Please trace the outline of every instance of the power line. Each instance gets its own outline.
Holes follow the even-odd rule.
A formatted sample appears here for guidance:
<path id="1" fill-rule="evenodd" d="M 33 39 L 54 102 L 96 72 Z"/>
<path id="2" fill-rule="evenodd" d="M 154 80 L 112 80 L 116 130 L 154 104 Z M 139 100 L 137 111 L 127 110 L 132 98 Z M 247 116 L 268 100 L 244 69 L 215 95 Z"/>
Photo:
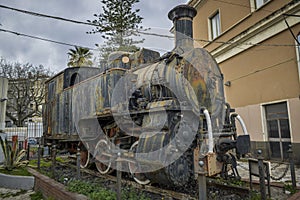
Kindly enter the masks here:
<path id="1" fill-rule="evenodd" d="M 284 20 L 287 26 L 289 31 L 294 39 L 297 43 L 299 46 L 300 44 L 300 43 L 297 38 L 294 34 L 292 30 L 291 29 L 291 28 L 288 23 L 285 17 L 284 16 Z"/>
<path id="2" fill-rule="evenodd" d="M 93 26 L 98 26 L 92 23 L 84 22 L 71 19 L 64 18 L 50 15 L 43 14 L 35 12 L 19 9 L 15 8 L 2 5 L 0 5 L 0 9 L 1 8 L 12 10 L 17 12 L 21 12 L 27 14 L 39 17 L 51 18 L 53 19 L 65 21 L 73 23 L 88 25 Z"/>
<path id="3" fill-rule="evenodd" d="M 242 76 L 235 78 L 231 80 L 227 80 L 231 82 L 232 82 L 246 77 L 260 72 L 263 71 L 276 67 L 280 66 L 281 65 L 292 61 L 296 59 L 295 58 L 291 58 L 289 59 L 288 59 L 279 63 L 277 63 L 273 65 L 260 69 Z"/>
<path id="4" fill-rule="evenodd" d="M 36 36 L 30 35 L 25 34 L 9 30 L 5 29 L 0 29 L 0 32 L 4 32 L 14 34 L 14 35 L 26 37 L 38 40 L 40 40 L 44 41 L 58 44 L 63 45 L 75 47 L 75 46 L 85 48 L 91 50 L 97 51 L 97 49 L 86 47 L 79 45 L 72 44 L 58 41 L 53 40 L 49 39 Z"/>
<path id="5" fill-rule="evenodd" d="M 64 18 L 60 17 L 43 14 L 25 10 L 23 10 L 15 8 L 2 5 L 0 5 L 0 9 L 1 8 L 7 9 L 28 14 L 35 16 L 42 17 L 51 18 L 53 19 L 65 21 L 73 23 L 88 25 L 93 26 L 98 26 L 92 23 L 84 22 L 71 19 Z M 206 40 L 204 39 L 194 39 L 194 41 L 207 42 L 211 43 L 230 44 L 236 44 L 254 46 L 297 46 L 299 45 L 291 44 L 262 44 L 246 43 L 242 43 L 227 41 Z M 144 35 L 148 35 L 168 38 L 173 40 L 174 36 L 152 33 L 137 30 L 134 32 L 139 33 Z M 217 1 L 234 5 L 242 6 L 247 7 L 246 5 L 228 2 L 223 0 L 214 0 Z M 90 49 L 92 48 L 87 48 Z"/>
<path id="6" fill-rule="evenodd" d="M 300 17 L 300 15 L 290 14 L 282 14 L 285 16 Z"/>
<path id="7" fill-rule="evenodd" d="M 267 46 L 280 47 L 285 46 L 289 47 L 291 46 L 293 47 L 298 46 L 300 45 L 290 44 L 263 44 L 246 42 L 242 42 L 226 41 L 211 40 L 199 39 L 195 38 L 194 41 L 206 42 L 211 43 L 229 44 L 245 45 L 254 46 Z M 159 37 L 163 37 L 171 39 L 174 39 L 174 36 L 167 35 L 154 33 L 141 31 L 136 31 L 140 34 L 155 36 Z"/>
<path id="8" fill-rule="evenodd" d="M 222 0 L 213 0 L 216 1 L 223 3 L 226 3 L 232 5 L 243 7 L 253 9 L 258 9 L 258 8 L 242 4 L 234 3 Z M 273 13 L 274 11 L 261 8 L 259 9 L 267 12 Z"/>

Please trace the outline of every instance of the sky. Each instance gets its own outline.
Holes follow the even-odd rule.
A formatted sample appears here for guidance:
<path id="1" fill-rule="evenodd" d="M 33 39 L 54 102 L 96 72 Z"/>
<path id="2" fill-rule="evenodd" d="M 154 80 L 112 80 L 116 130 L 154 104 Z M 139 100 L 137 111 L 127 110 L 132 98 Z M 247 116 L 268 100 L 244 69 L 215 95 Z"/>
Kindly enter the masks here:
<path id="1" fill-rule="evenodd" d="M 34 16 L 0 7 L 0 29 L 3 29 L 28 35 L 80 46 L 92 48 L 96 48 L 95 44 L 101 44 L 103 41 L 100 34 L 86 34 L 86 32 L 91 31 L 93 27 L 91 26 L 73 23 L 47 18 Z M 67 53 L 73 46 L 62 45 L 21 36 L 1 31 L 0 32 L 0 56 L 9 62 L 29 63 L 35 65 L 42 65 L 55 72 L 60 71 L 67 67 L 68 57 Z M 0 5 L 43 14 L 65 18 L 84 22 L 95 19 L 94 14 L 99 14 L 103 8 L 100 0 L 50 0 L 46 1 L 36 0 L 0 0 Z M 141 0 L 135 6 L 140 9 L 139 15 L 144 18 L 141 26 L 150 28 L 149 32 L 170 35 L 169 31 L 172 26 L 172 22 L 168 19 L 167 15 L 170 10 L 177 5 L 186 4 L 187 0 Z M 174 44 L 172 39 L 150 36 L 142 37 L 146 39 L 142 46 L 148 48 L 153 49 L 162 53 L 171 50 Z M 96 56 L 98 51 L 92 51 Z"/>

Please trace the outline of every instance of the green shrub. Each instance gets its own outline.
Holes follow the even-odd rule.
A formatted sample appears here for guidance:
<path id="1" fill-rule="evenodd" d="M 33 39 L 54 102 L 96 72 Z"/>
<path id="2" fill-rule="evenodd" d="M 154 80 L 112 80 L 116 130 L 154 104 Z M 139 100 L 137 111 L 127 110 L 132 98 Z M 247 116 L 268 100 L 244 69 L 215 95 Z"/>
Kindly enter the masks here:
<path id="1" fill-rule="evenodd" d="M 13 148 L 10 144 L 9 146 L 7 139 L 5 138 L 4 142 L 1 136 L 0 138 L 0 143 L 3 151 L 4 157 L 4 163 L 1 167 L 6 169 L 10 171 L 18 167 L 25 166 L 29 163 L 28 162 L 27 160 L 23 161 L 22 160 L 25 156 L 26 155 L 26 151 L 23 149 L 20 151 L 19 152 L 18 145 L 18 141 L 16 141 L 16 144 Z"/>

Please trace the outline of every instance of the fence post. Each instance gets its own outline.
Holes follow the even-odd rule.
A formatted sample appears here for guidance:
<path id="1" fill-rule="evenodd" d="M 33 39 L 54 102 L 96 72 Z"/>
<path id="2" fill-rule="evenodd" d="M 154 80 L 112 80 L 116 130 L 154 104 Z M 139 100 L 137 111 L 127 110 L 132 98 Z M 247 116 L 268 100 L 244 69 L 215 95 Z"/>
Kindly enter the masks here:
<path id="1" fill-rule="evenodd" d="M 121 200 L 121 182 L 122 170 L 121 172 L 122 168 L 121 170 L 122 165 L 122 161 L 120 157 L 121 157 L 121 152 L 118 152 L 117 154 L 118 156 L 116 160 L 117 174 L 117 200 Z"/>
<path id="2" fill-rule="evenodd" d="M 38 148 L 38 156 L 37 165 L 37 169 L 40 170 L 40 165 L 41 151 L 41 147 L 39 143 Z"/>
<path id="3" fill-rule="evenodd" d="M 294 160 L 293 156 L 292 145 L 289 145 L 289 149 L 288 152 L 289 156 L 290 168 L 292 183 L 293 188 L 295 189 L 296 187 L 296 180 L 295 171 Z"/>
<path id="4" fill-rule="evenodd" d="M 31 144 L 27 143 L 27 160 L 31 159 L 30 158 L 30 145 Z"/>
<path id="5" fill-rule="evenodd" d="M 265 175 L 263 161 L 262 150 L 258 150 L 257 152 L 258 156 L 258 164 L 259 176 L 260 188 L 261 198 L 262 200 L 266 200 L 266 196 L 265 179 Z"/>
<path id="6" fill-rule="evenodd" d="M 55 172 L 56 160 L 56 156 L 57 150 L 56 149 L 56 145 L 53 145 L 52 148 L 52 173 L 54 177 Z"/>
<path id="7" fill-rule="evenodd" d="M 79 181 L 80 177 L 80 148 L 77 148 L 76 159 L 77 157 L 76 165 L 77 163 L 76 167 L 77 165 L 77 178 Z"/>
<path id="8" fill-rule="evenodd" d="M 198 174 L 198 188 L 199 196 L 199 200 L 206 200 L 207 198 L 207 194 L 206 179 L 206 175 L 204 167 L 205 164 L 203 160 L 199 161 L 200 171 Z"/>

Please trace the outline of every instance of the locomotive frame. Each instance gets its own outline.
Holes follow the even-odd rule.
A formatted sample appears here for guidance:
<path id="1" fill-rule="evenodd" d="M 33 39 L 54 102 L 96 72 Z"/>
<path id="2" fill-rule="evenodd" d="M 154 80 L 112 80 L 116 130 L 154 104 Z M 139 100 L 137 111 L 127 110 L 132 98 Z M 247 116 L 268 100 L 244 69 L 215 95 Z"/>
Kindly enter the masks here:
<path id="1" fill-rule="evenodd" d="M 174 22 L 176 47 L 170 52 L 162 56 L 157 52 L 147 49 L 131 54 L 127 52 L 116 52 L 110 55 L 106 69 L 87 67 L 78 67 L 68 68 L 54 76 L 46 82 L 46 101 L 44 111 L 44 142 L 49 145 L 56 144 L 61 149 L 68 149 L 72 154 L 79 146 L 81 151 L 81 167 L 87 167 L 92 157 L 100 173 L 104 174 L 109 173 L 115 168 L 116 159 L 121 157 L 122 161 L 129 164 L 124 168 L 118 170 L 128 170 L 139 184 L 147 184 L 151 181 L 163 184 L 181 186 L 187 184 L 199 174 L 199 161 L 204 160 L 208 177 L 220 174 L 224 177 L 228 177 L 228 164 L 232 167 L 234 176 L 239 177 L 236 167 L 236 158 L 249 152 L 250 148 L 250 139 L 243 121 L 225 101 L 223 87 L 223 76 L 216 62 L 206 50 L 199 48 L 194 48 L 192 36 L 192 20 L 196 13 L 195 9 L 186 5 L 180 5 L 170 11 L 168 17 Z M 237 136 L 235 120 L 242 125 L 244 135 Z"/>

